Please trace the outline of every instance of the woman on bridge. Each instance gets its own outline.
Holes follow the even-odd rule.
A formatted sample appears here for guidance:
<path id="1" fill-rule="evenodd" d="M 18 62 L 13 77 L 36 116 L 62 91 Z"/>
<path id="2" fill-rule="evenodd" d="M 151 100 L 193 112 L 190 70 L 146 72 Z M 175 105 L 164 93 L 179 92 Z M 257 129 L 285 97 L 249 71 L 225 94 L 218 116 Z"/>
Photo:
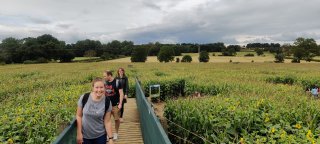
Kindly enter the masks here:
<path id="1" fill-rule="evenodd" d="M 101 78 L 95 78 L 92 83 L 92 91 L 81 96 L 78 102 L 77 112 L 76 116 L 77 122 L 77 144 L 106 144 L 107 140 L 107 134 L 108 136 L 109 144 L 113 144 L 112 130 L 111 123 L 111 114 L 112 106 L 111 102 L 109 98 L 105 96 L 105 91 L 104 80 Z"/>
<path id="2" fill-rule="evenodd" d="M 122 104 L 122 108 L 120 110 L 120 122 L 123 122 L 123 117 L 124 107 L 124 103 L 128 102 L 127 101 L 127 99 L 129 91 L 129 87 L 128 78 L 125 73 L 125 70 L 123 68 L 119 68 L 117 72 L 117 76 L 116 78 L 119 82 L 121 85 L 121 86 L 123 89 L 124 96 Z"/>

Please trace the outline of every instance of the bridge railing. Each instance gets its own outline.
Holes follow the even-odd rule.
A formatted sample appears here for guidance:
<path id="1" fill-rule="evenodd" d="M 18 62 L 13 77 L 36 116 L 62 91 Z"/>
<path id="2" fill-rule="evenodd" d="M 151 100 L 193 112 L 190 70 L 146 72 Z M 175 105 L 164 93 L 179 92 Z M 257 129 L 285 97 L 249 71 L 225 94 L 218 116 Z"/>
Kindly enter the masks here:
<path id="1" fill-rule="evenodd" d="M 63 131 L 52 144 L 74 144 L 78 142 L 76 142 L 76 138 L 77 134 L 76 136 L 77 131 L 76 124 L 77 126 L 76 121 L 76 119 L 74 118 L 70 123 L 70 125 L 66 127 Z"/>
<path id="2" fill-rule="evenodd" d="M 136 77 L 136 86 L 135 84 L 136 95 L 137 105 L 140 117 L 141 129 L 143 137 L 144 143 L 147 144 L 171 144 L 171 143 L 161 124 L 159 120 L 155 114 L 150 104 L 147 100 L 141 87 L 139 80 Z"/>
<path id="3" fill-rule="evenodd" d="M 136 79 L 136 95 L 137 105 L 139 113 L 140 118 L 141 128 L 143 139 L 145 144 L 171 144 L 171 143 L 161 124 L 159 120 L 155 114 L 150 104 L 147 100 L 142 89 L 138 79 Z M 76 134 L 77 130 L 76 125 L 76 120 L 75 118 L 69 123 L 71 124 L 64 129 L 64 130 L 57 138 L 53 143 L 54 144 L 71 144 L 76 143 Z"/>

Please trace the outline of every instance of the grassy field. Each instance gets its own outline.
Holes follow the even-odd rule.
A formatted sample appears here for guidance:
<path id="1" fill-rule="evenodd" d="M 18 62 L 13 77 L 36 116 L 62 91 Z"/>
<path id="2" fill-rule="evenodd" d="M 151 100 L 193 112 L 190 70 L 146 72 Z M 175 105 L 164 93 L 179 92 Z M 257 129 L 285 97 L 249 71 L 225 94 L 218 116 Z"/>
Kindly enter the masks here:
<path id="1" fill-rule="evenodd" d="M 204 101 L 209 101 L 216 106 L 223 108 L 221 111 L 228 115 L 230 119 L 234 118 L 232 114 L 233 106 L 239 101 L 239 111 L 245 112 L 240 116 L 250 116 L 246 121 L 255 121 L 255 108 L 254 104 L 260 101 L 264 101 L 262 106 L 270 105 L 269 113 L 270 124 L 266 122 L 267 131 L 272 130 L 272 128 L 279 133 L 269 133 L 265 135 L 249 133 L 247 134 L 238 133 L 237 137 L 233 136 L 233 142 L 238 143 L 242 137 L 245 141 L 252 142 L 265 139 L 270 143 L 272 134 L 276 134 L 281 135 L 285 130 L 287 142 L 291 138 L 297 142 L 310 142 L 306 137 L 308 133 L 311 140 L 318 142 L 318 136 L 320 132 L 317 128 L 319 121 L 320 101 L 311 99 L 304 91 L 301 81 L 308 80 L 320 80 L 320 64 L 316 63 L 305 63 L 297 64 L 287 63 L 283 64 L 269 63 L 159 63 L 129 63 L 118 60 L 117 62 L 110 62 L 110 61 L 90 63 L 61 63 L 18 65 L 8 65 L 0 66 L 0 142 L 31 143 L 51 143 L 70 120 L 74 117 L 76 108 L 76 102 L 81 94 L 90 90 L 90 81 L 97 76 L 102 76 L 102 71 L 108 69 L 115 70 L 120 67 L 125 68 L 130 79 L 130 85 L 133 89 L 134 76 L 138 76 L 145 87 L 151 82 L 169 84 L 177 80 L 184 80 L 186 84 L 185 90 L 187 91 L 186 95 L 190 95 L 193 91 L 198 91 L 209 97 L 202 100 L 204 104 L 210 106 L 210 104 Z M 282 77 L 291 76 L 295 81 L 293 85 L 275 84 L 266 81 L 267 78 L 273 78 L 277 76 Z M 301 125 L 300 131 L 289 131 L 280 123 L 280 119 L 293 128 L 297 124 Z M 209 138 L 204 135 L 203 136 L 212 141 L 219 140 L 223 135 Z M 219 112 L 219 109 L 212 108 L 213 115 L 222 117 L 224 116 L 213 112 Z M 222 118 L 216 122 L 211 121 L 205 123 L 214 125 L 226 119 Z M 177 123 L 180 121 L 192 121 L 187 119 L 183 120 L 176 116 Z M 226 138 L 225 141 L 230 140 L 228 135 L 224 133 Z M 173 113 L 176 108 L 171 105 L 170 110 L 171 108 Z M 282 118 L 280 114 L 287 114 L 287 117 Z M 251 125 L 253 129 L 262 127 Z M 179 110 L 193 111 L 186 108 Z M 173 101 L 172 103 L 177 106 L 180 105 Z M 222 126 L 218 130 L 225 130 Z M 283 112 L 291 112 L 291 115 Z M 230 127 L 234 126 L 230 121 Z M 253 115 L 246 115 L 249 113 L 253 113 Z M 254 137 L 259 135 L 259 139 Z M 271 140 L 276 140 L 273 136 Z M 181 105 L 186 102 L 180 102 Z M 228 110 L 228 106 L 232 109 Z"/>
<path id="2" fill-rule="evenodd" d="M 237 55 L 235 56 L 217 56 L 222 54 L 218 52 L 214 52 L 215 56 L 211 55 L 214 53 L 210 53 L 209 55 L 210 59 L 209 62 L 218 63 L 223 63 L 230 62 L 230 60 L 233 62 L 247 62 L 245 63 L 251 62 L 266 63 L 270 63 L 274 62 L 275 59 L 273 54 L 266 52 L 265 53 L 263 56 L 257 56 L 255 52 L 237 52 Z M 183 55 L 185 55 L 187 54 L 192 56 L 192 63 L 199 63 L 198 58 L 198 53 L 183 53 L 182 56 L 177 56 L 174 58 L 178 58 L 182 59 Z M 131 62 L 130 59 L 130 57 L 125 57 L 127 58 L 123 58 L 112 60 L 109 61 L 111 62 Z M 149 56 L 148 55 L 146 63 L 153 62 L 160 62 L 157 60 L 157 56 Z M 250 53 L 251 53 L 255 55 L 254 57 L 246 57 L 243 55 Z M 285 63 L 291 63 L 291 59 L 285 59 Z M 309 62 L 301 61 L 301 63 L 315 63 L 313 62 Z M 173 64 L 175 61 L 175 59 L 174 59 Z"/>
<path id="3" fill-rule="evenodd" d="M 78 61 L 85 60 L 94 59 L 101 58 L 99 57 L 76 57 L 72 60 L 74 61 Z"/>

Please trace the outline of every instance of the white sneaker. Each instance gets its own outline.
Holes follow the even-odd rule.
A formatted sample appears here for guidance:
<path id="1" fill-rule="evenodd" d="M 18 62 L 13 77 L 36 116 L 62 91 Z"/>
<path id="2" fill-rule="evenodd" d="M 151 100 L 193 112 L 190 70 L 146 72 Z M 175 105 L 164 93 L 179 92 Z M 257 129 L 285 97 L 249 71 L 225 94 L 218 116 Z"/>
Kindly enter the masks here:
<path id="1" fill-rule="evenodd" d="M 115 133 L 113 135 L 113 140 L 117 140 L 118 139 L 118 135 L 119 134 Z"/>

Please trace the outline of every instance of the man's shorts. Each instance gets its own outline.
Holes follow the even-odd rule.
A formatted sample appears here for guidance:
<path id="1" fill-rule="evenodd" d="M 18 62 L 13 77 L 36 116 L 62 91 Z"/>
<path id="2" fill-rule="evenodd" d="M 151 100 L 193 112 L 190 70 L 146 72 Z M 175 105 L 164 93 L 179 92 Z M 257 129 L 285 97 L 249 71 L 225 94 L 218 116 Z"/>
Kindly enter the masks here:
<path id="1" fill-rule="evenodd" d="M 120 111 L 118 107 L 119 106 L 113 106 L 112 109 L 111 114 L 113 115 L 114 119 L 115 120 L 119 120 L 120 116 Z"/>

